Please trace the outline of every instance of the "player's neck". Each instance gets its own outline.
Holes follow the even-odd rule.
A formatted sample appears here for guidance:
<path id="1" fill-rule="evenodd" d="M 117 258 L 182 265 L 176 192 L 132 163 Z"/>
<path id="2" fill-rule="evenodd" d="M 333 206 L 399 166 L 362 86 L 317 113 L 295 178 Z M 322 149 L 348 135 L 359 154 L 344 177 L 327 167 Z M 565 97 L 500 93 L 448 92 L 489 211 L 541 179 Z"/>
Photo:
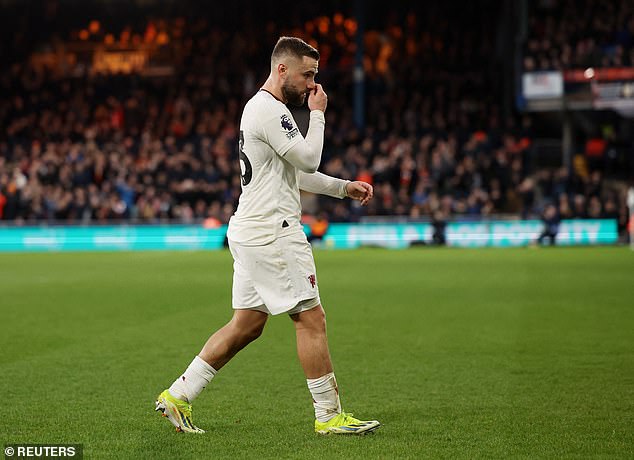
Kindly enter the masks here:
<path id="1" fill-rule="evenodd" d="M 281 89 L 281 85 L 276 84 L 270 75 L 264 84 L 261 89 L 267 91 L 277 99 L 284 103 L 286 103 Z"/>

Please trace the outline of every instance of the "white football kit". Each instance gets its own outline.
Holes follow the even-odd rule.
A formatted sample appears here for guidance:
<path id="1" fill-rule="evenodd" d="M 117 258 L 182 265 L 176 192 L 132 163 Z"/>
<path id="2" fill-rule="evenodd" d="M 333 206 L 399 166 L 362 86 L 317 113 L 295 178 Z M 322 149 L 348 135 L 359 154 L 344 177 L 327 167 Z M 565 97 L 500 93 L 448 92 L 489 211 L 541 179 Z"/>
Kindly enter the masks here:
<path id="1" fill-rule="evenodd" d="M 309 128 L 305 139 L 301 134 L 292 115 L 284 103 L 265 90 L 261 90 L 248 101 L 243 112 L 240 127 L 239 149 L 242 189 L 237 210 L 230 220 L 227 234 L 234 261 L 232 304 L 234 309 L 254 309 L 272 314 L 294 313 L 314 307 L 320 303 L 314 262 L 311 247 L 306 238 L 300 220 L 301 214 L 300 189 L 341 198 L 346 196 L 346 181 L 315 172 L 321 158 L 325 121 L 323 112 L 318 110 L 311 111 Z"/>

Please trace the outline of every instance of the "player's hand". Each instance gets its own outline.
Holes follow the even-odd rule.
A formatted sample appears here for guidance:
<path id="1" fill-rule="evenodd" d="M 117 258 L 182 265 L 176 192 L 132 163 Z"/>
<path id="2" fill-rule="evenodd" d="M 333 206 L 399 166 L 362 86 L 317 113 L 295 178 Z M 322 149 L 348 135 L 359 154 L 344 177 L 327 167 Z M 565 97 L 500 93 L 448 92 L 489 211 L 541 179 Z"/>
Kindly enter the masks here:
<path id="1" fill-rule="evenodd" d="M 372 185 L 362 181 L 355 181 L 349 182 L 346 186 L 347 196 L 353 199 L 361 202 L 359 203 L 363 206 L 367 205 L 369 201 L 373 198 L 373 189 Z"/>
<path id="2" fill-rule="evenodd" d="M 326 93 L 325 93 L 321 84 L 315 84 L 315 88 L 309 93 L 308 100 L 308 106 L 310 110 L 320 110 L 324 113 L 326 110 L 328 97 Z"/>

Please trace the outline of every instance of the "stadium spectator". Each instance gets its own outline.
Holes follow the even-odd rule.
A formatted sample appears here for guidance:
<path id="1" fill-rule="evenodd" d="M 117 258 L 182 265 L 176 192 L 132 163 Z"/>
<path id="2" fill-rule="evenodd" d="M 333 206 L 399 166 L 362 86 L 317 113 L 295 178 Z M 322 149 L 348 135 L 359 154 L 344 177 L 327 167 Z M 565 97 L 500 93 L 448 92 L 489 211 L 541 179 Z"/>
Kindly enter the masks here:
<path id="1" fill-rule="evenodd" d="M 308 240 L 311 244 L 319 243 L 323 238 L 328 230 L 329 224 L 327 216 L 324 212 L 320 212 L 315 218 L 310 221 L 310 232 Z"/>
<path id="2" fill-rule="evenodd" d="M 560 218 L 556 207 L 552 204 L 548 204 L 545 208 L 542 215 L 542 219 L 544 227 L 537 240 L 538 244 L 542 245 L 547 238 L 551 246 L 555 245 L 558 232 L 559 232 Z"/>
<path id="3" fill-rule="evenodd" d="M 446 228 L 447 224 L 445 216 L 441 210 L 434 211 L 432 222 L 433 233 L 432 236 L 432 244 L 442 246 L 446 245 Z"/>

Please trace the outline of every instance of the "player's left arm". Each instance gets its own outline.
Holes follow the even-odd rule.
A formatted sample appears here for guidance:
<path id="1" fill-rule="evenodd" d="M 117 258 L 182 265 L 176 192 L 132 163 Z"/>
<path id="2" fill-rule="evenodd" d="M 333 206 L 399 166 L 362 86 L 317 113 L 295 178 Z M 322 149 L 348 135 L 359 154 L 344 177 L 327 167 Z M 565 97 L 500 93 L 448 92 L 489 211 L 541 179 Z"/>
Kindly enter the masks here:
<path id="1" fill-rule="evenodd" d="M 365 182 L 359 181 L 349 181 L 333 177 L 319 172 L 308 173 L 299 170 L 299 189 L 306 191 L 331 196 L 331 197 L 342 198 L 348 197 L 361 202 L 361 205 L 365 205 L 373 198 L 373 189 L 371 185 Z"/>

